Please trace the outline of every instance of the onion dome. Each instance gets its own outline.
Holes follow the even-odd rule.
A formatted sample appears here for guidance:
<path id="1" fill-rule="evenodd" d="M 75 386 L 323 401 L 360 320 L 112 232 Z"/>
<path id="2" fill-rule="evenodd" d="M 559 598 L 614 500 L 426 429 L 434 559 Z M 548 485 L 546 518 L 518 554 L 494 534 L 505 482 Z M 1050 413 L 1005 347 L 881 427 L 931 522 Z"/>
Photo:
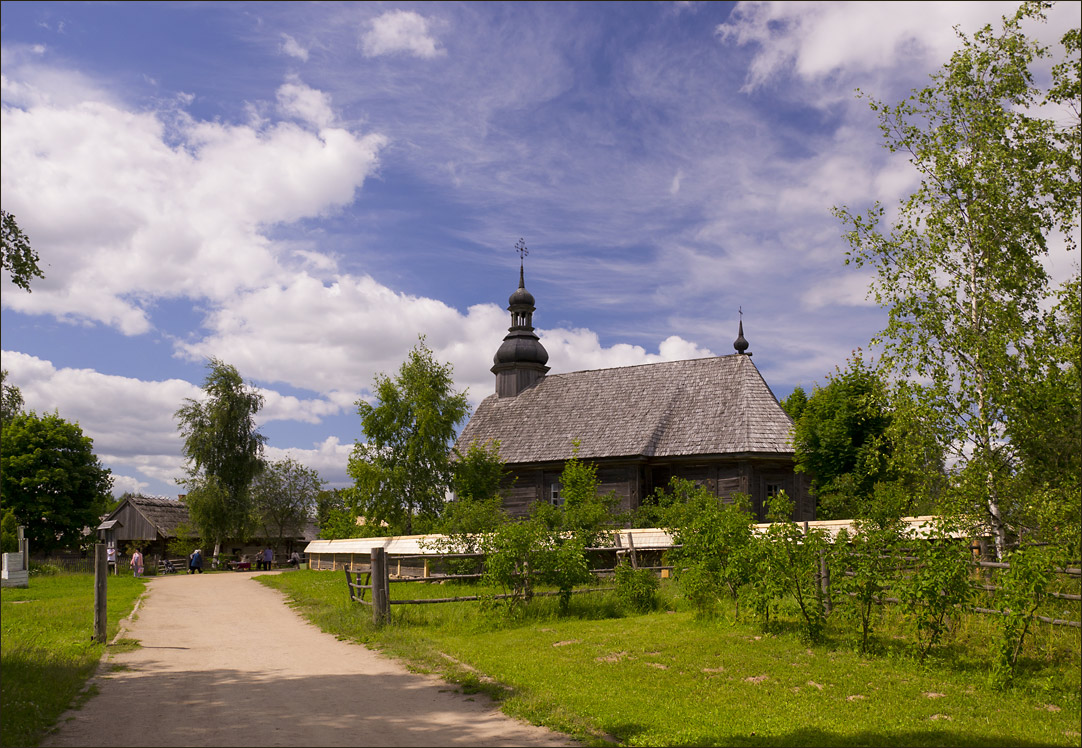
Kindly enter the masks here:
<path id="1" fill-rule="evenodd" d="M 752 355 L 746 352 L 749 346 L 748 342 L 744 337 L 742 325 L 742 319 L 739 323 L 738 336 L 733 345 L 738 354 L 743 355 Z"/>

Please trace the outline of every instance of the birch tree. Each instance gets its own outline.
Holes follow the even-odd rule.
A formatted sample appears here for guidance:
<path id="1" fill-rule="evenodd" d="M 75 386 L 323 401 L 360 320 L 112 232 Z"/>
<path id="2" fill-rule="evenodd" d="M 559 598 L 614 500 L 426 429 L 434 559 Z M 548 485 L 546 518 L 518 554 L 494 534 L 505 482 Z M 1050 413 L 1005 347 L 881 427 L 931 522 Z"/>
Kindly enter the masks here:
<path id="1" fill-rule="evenodd" d="M 925 87 L 894 107 L 871 99 L 888 149 L 907 155 L 921 177 L 920 187 L 901 203 L 891 226 L 882 229 L 887 210 L 879 203 L 862 216 L 842 206 L 834 212 L 847 225 L 848 261 L 876 271 L 870 294 L 889 311 L 888 324 L 878 338 L 895 373 L 922 381 L 928 399 L 941 415 L 944 446 L 954 454 L 958 489 L 977 505 L 1001 555 L 1008 535 L 1002 504 L 1003 482 L 1013 471 L 1006 424 L 1019 370 L 1042 333 L 1042 309 L 1053 293 L 1045 261 L 1052 240 L 1077 249 L 1079 174 L 1078 29 L 1062 39 L 1062 59 L 1053 69 L 1052 85 L 1045 90 L 1034 82 L 1035 65 L 1055 55 L 1023 34 L 1022 23 L 1043 20 L 1046 3 L 1026 3 L 997 30 L 987 25 L 971 38 L 959 32 L 962 46 Z"/>

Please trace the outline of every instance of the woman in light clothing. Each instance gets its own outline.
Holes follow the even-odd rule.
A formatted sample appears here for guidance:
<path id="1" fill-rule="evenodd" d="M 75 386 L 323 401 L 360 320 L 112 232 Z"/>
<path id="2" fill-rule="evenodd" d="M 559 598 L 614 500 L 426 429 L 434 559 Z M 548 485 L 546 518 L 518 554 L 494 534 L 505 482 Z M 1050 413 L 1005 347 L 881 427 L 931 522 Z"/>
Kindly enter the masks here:
<path id="1" fill-rule="evenodd" d="M 131 558 L 131 566 L 133 570 L 134 577 L 140 577 L 143 575 L 144 567 L 144 562 L 143 555 L 139 549 L 135 549 Z"/>

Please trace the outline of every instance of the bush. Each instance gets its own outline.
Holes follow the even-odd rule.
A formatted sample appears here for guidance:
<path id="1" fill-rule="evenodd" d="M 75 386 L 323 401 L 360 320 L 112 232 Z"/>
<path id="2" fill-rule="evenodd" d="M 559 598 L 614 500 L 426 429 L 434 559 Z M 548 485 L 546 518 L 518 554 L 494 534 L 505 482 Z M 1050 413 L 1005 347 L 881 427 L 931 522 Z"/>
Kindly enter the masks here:
<path id="1" fill-rule="evenodd" d="M 660 581 L 651 570 L 643 569 L 634 569 L 624 561 L 617 566 L 615 571 L 616 593 L 617 598 L 625 609 L 640 613 L 646 613 L 656 610 L 659 606 L 660 601 L 659 597 Z"/>

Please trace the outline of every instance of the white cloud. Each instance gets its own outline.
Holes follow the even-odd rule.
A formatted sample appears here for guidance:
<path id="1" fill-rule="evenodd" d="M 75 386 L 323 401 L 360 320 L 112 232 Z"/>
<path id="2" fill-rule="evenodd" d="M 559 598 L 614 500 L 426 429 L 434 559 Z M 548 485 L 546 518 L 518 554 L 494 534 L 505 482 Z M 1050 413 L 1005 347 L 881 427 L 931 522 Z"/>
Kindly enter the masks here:
<path id="1" fill-rule="evenodd" d="M 361 36 L 361 47 L 365 56 L 372 57 L 401 52 L 428 59 L 445 54 L 429 31 L 429 20 L 413 11 L 391 10 L 377 17 L 370 22 L 368 30 Z"/>
<path id="2" fill-rule="evenodd" d="M 309 55 L 308 49 L 299 44 L 291 35 L 282 32 L 281 36 L 282 38 L 281 51 L 285 54 L 305 62 L 307 62 Z"/>
<path id="3" fill-rule="evenodd" d="M 287 115 L 312 124 L 320 128 L 329 127 L 334 121 L 335 115 L 331 105 L 330 95 L 307 86 L 294 76 L 292 77 L 277 90 L 277 98 L 280 109 Z"/>
<path id="4" fill-rule="evenodd" d="M 0 152 L 5 210 L 15 213 L 42 259 L 46 276 L 30 294 L 3 294 L 3 306 L 23 312 L 106 324 L 130 336 L 151 330 L 148 310 L 155 299 L 182 297 L 218 301 L 230 299 L 245 288 L 258 288 L 289 271 L 289 254 L 265 237 L 265 227 L 332 212 L 350 203 L 366 177 L 374 171 L 387 138 L 377 134 L 361 135 L 328 126 L 332 116 L 320 92 L 297 83 L 286 83 L 283 97 L 291 112 L 323 127 L 317 135 L 285 121 L 260 128 L 192 120 L 183 113 L 137 113 L 97 100 L 62 106 L 39 103 L 25 109 L 3 106 Z"/>
<path id="5" fill-rule="evenodd" d="M 311 449 L 266 447 L 265 459 L 275 461 L 291 458 L 311 469 L 316 470 L 329 487 L 342 487 L 353 484 L 346 470 L 349 458 L 353 450 L 353 444 L 342 444 L 338 437 L 332 436 L 317 444 Z"/>
<path id="6" fill-rule="evenodd" d="M 790 70 L 805 80 L 820 80 L 835 74 L 860 74 L 897 67 L 901 57 L 910 58 L 914 64 L 931 63 L 931 68 L 947 59 L 959 43 L 953 26 L 970 30 L 1015 12 L 1018 3 L 1006 2 L 969 3 L 852 2 L 784 3 L 770 2 L 743 2 L 736 7 L 728 20 L 715 29 L 723 41 L 756 45 L 757 49 L 748 73 L 747 87 L 755 88 Z"/>

